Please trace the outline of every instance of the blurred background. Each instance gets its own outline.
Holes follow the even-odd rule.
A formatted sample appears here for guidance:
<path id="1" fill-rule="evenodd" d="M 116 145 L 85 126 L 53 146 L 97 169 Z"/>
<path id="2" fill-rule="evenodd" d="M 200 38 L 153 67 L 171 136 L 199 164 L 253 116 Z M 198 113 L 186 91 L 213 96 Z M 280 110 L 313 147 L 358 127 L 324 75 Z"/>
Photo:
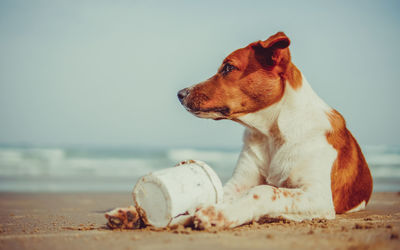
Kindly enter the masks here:
<path id="1" fill-rule="evenodd" d="M 211 164 L 224 182 L 231 176 L 242 142 L 243 127 L 230 121 L 215 121 L 195 118 L 183 109 L 176 98 L 177 91 L 206 79 L 214 74 L 222 61 L 229 53 L 254 41 L 266 39 L 278 31 L 284 31 L 290 38 L 293 61 L 303 73 L 315 90 L 327 103 L 341 112 L 361 146 L 370 165 L 375 181 L 375 191 L 400 191 L 400 185 L 400 86 L 399 60 L 400 56 L 400 1 L 122 1 L 41 1 L 1 0 L 0 5 L 0 191 L 25 192 L 49 192 L 124 191 L 131 190 L 138 177 L 154 170 L 169 167 L 184 159 L 199 159 Z"/>

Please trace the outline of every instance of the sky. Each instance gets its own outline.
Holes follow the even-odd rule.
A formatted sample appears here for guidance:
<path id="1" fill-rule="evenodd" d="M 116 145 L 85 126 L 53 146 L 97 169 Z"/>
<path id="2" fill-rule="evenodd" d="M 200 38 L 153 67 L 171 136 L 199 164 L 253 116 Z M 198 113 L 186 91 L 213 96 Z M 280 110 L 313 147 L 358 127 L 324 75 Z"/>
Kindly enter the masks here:
<path id="1" fill-rule="evenodd" d="M 214 75 L 222 61 L 229 53 L 254 41 L 264 40 L 278 31 L 284 31 L 291 40 L 292 60 L 305 76 L 317 93 L 330 105 L 343 114 L 350 129 L 361 145 L 400 145 L 400 64 L 400 1 L 143 1 L 39 1 L 1 0 L 0 5 L 0 144 L 53 146 L 63 145 L 162 147 L 220 147 L 233 148 L 241 146 L 243 126 L 230 121 L 217 121 L 195 118 L 181 106 L 176 96 L 178 90 L 202 81 Z"/>

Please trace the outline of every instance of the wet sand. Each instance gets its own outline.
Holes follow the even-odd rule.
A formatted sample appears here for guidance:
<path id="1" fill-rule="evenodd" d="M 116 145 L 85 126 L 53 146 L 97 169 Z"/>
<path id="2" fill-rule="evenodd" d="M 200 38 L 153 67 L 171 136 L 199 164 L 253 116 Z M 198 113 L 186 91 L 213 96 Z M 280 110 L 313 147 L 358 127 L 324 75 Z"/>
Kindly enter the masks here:
<path id="1" fill-rule="evenodd" d="M 131 204 L 131 194 L 127 193 L 39 194 L 0 193 L 0 249 L 167 249 L 189 249 L 193 250 L 202 249 L 400 249 L 400 193 L 374 193 L 366 210 L 352 214 L 340 215 L 334 220 L 316 220 L 299 223 L 284 221 L 278 221 L 261 224 L 256 223 L 229 230 L 217 232 L 211 231 L 207 232 L 181 228 L 157 231 L 150 228 L 138 230 L 109 230 L 105 226 L 104 212 L 116 207 L 127 206 Z"/>

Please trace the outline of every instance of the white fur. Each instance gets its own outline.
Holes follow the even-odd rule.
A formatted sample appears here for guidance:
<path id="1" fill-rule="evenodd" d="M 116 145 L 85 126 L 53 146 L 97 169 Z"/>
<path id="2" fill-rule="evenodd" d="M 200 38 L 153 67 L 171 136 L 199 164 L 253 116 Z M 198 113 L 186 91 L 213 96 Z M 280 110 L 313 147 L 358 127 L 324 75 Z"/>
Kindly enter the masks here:
<path id="1" fill-rule="evenodd" d="M 239 118 L 240 122 L 246 125 L 246 130 L 244 134 L 244 145 L 235 170 L 233 176 L 224 187 L 225 199 L 223 204 L 218 204 L 211 208 L 215 213 L 208 213 L 205 208 L 195 213 L 195 221 L 199 226 L 204 228 L 212 225 L 219 227 L 234 227 L 258 219 L 263 216 L 280 217 L 296 220 L 310 219 L 315 217 L 331 219 L 335 217 L 335 212 L 332 198 L 330 174 L 333 163 L 337 156 L 337 152 L 328 142 L 326 138 L 326 132 L 332 129 L 327 115 L 332 109 L 317 96 L 303 75 L 302 86 L 295 90 L 287 83 L 284 95 L 278 103 L 257 112 L 245 115 Z M 281 145 L 277 146 L 274 135 L 269 133 L 271 128 L 276 123 L 285 142 Z M 286 188 L 282 185 L 289 177 L 291 186 Z M 224 220 L 218 219 L 217 214 L 223 215 Z"/>
<path id="2" fill-rule="evenodd" d="M 346 212 L 346 213 L 350 213 L 359 211 L 365 209 L 366 203 L 365 199 L 364 202 L 363 200 L 360 204 Z"/>

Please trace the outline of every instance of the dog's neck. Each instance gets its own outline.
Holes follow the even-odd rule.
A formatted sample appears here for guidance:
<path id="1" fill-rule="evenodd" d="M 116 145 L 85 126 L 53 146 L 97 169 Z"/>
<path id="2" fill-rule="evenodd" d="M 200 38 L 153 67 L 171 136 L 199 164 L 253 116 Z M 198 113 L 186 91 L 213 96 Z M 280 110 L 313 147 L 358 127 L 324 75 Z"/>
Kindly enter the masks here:
<path id="1" fill-rule="evenodd" d="M 258 132 L 265 136 L 273 138 L 277 136 L 276 131 L 277 129 L 287 137 L 295 137 L 302 136 L 301 133 L 306 133 L 308 129 L 313 129 L 317 126 L 325 129 L 331 127 L 325 114 L 331 110 L 331 109 L 325 102 L 321 100 L 313 90 L 303 75 L 301 88 L 293 89 L 288 82 L 286 85 L 284 95 L 280 101 L 266 108 L 260 110 L 256 112 L 247 114 L 238 118 L 238 122 L 249 128 L 250 130 Z M 307 122 L 307 119 L 313 119 L 312 123 Z"/>
<path id="2" fill-rule="evenodd" d="M 256 112 L 247 114 L 238 118 L 237 121 L 243 125 L 251 130 L 262 134 L 266 136 L 270 136 L 270 131 L 273 124 L 276 124 L 281 110 L 282 108 L 283 100 L 276 103 L 267 108 L 265 108 Z"/>

